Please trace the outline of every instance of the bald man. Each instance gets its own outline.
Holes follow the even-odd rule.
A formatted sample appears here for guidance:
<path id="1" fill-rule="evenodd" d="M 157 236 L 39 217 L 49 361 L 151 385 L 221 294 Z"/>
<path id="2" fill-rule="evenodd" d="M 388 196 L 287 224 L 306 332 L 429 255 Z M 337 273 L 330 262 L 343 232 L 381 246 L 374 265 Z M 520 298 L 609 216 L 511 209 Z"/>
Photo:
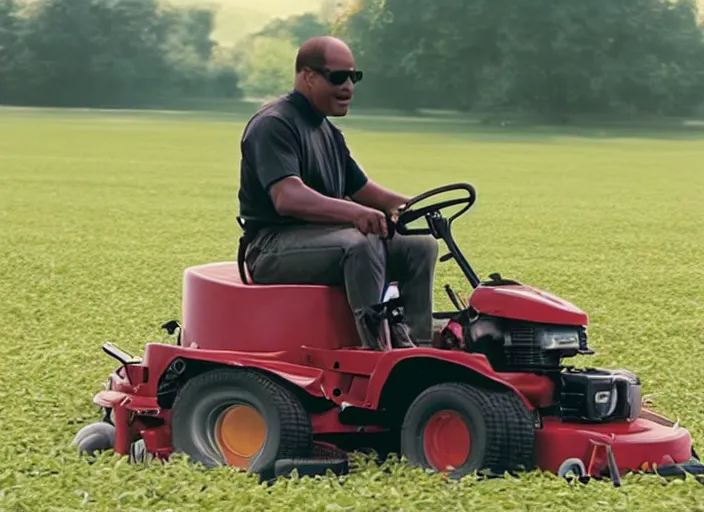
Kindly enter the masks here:
<path id="1" fill-rule="evenodd" d="M 412 347 L 414 343 L 426 345 L 432 341 L 432 308 L 433 280 L 438 249 L 436 240 L 429 236 L 395 236 L 388 240 L 387 215 L 391 216 L 409 198 L 382 187 L 370 179 L 351 155 L 342 132 L 327 118 L 346 116 L 356 84 L 361 80 L 363 72 L 356 70 L 352 53 L 345 43 L 333 37 L 319 37 L 308 40 L 299 50 L 295 62 L 295 86 L 293 90 L 259 110 L 245 127 L 241 143 L 240 217 L 245 233 L 241 249 L 252 279 L 256 284 L 310 284 L 344 286 L 364 346 L 376 348 L 369 326 L 388 282 L 397 281 L 405 306 L 405 316 L 411 335 L 391 343 L 396 348 Z"/>

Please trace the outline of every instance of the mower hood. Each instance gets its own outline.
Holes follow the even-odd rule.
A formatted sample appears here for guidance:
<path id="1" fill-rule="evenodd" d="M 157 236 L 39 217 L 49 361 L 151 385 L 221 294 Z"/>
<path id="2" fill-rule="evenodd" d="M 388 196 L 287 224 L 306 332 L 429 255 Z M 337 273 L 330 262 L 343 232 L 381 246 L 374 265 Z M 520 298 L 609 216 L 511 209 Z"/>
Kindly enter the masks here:
<path id="1" fill-rule="evenodd" d="M 544 291 L 518 283 L 498 285 L 491 283 L 479 285 L 474 291 L 470 299 L 470 306 L 479 313 L 493 316 L 540 323 L 565 325 L 586 326 L 589 321 L 587 314 L 569 302 Z"/>

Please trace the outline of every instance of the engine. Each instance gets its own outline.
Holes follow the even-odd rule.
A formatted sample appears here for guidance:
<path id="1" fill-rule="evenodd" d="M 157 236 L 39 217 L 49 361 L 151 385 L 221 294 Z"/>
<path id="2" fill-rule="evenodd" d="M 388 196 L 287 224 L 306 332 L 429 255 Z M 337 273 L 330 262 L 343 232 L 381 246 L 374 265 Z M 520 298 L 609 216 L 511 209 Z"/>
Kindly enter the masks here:
<path id="1" fill-rule="evenodd" d="M 493 368 L 499 372 L 556 372 L 562 369 L 562 359 L 581 354 L 594 354 L 587 346 L 587 335 L 586 328 L 579 326 L 566 326 L 543 324 L 481 315 L 466 324 L 464 330 L 464 345 L 466 351 L 485 354 Z"/>
<path id="2" fill-rule="evenodd" d="M 508 372 L 545 374 L 555 381 L 556 387 L 555 405 L 548 409 L 554 409 L 553 413 L 566 420 L 582 422 L 599 423 L 617 420 L 633 420 L 640 413 L 641 383 L 637 376 L 625 370 L 609 370 L 593 368 L 579 369 L 564 366 L 561 360 L 580 354 L 590 355 L 594 353 L 587 345 L 586 327 L 577 326 L 541 324 L 482 315 L 469 321 L 463 320 L 463 347 L 466 352 L 484 354 L 496 372 Z"/>

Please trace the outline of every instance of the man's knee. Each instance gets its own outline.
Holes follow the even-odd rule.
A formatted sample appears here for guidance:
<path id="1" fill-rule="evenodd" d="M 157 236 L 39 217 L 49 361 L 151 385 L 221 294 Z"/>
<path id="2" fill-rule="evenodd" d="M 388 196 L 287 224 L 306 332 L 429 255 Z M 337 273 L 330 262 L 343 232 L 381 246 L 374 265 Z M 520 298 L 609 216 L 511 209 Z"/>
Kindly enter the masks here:
<path id="1" fill-rule="evenodd" d="M 432 265 L 436 263 L 439 251 L 439 246 L 437 240 L 433 237 L 429 235 L 423 236 L 412 235 L 407 237 L 406 244 L 408 245 L 407 249 L 411 259 L 416 262 Z"/>
<path id="2" fill-rule="evenodd" d="M 370 261 L 383 261 L 385 257 L 384 249 L 382 240 L 377 236 L 372 234 L 366 235 L 355 229 L 350 231 L 344 242 L 344 249 L 347 257 L 353 257 Z"/>
<path id="3" fill-rule="evenodd" d="M 439 251 L 439 245 L 437 240 L 432 236 L 429 235 L 420 237 L 422 248 L 423 246 L 422 253 L 428 257 L 433 259 L 433 260 L 437 258 Z"/>

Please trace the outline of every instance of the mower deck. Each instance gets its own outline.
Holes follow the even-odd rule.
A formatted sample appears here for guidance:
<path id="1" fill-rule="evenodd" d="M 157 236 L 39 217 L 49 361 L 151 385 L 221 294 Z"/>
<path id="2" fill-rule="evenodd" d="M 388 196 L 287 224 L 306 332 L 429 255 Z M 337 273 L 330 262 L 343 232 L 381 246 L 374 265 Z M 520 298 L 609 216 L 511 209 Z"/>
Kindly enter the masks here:
<path id="1" fill-rule="evenodd" d="M 588 476 L 600 476 L 608 472 L 608 456 L 607 447 L 612 451 L 619 471 L 641 471 L 653 466 L 664 466 L 687 463 L 692 458 L 691 447 L 691 437 L 687 430 L 676 425 L 667 427 L 665 418 L 644 410 L 634 422 L 612 423 L 597 425 L 583 425 L 572 423 L 564 423 L 555 418 L 544 418 L 542 428 L 537 430 L 536 443 L 537 464 L 540 469 L 558 474 L 566 460 L 577 459 L 583 464 L 584 474 Z"/>

